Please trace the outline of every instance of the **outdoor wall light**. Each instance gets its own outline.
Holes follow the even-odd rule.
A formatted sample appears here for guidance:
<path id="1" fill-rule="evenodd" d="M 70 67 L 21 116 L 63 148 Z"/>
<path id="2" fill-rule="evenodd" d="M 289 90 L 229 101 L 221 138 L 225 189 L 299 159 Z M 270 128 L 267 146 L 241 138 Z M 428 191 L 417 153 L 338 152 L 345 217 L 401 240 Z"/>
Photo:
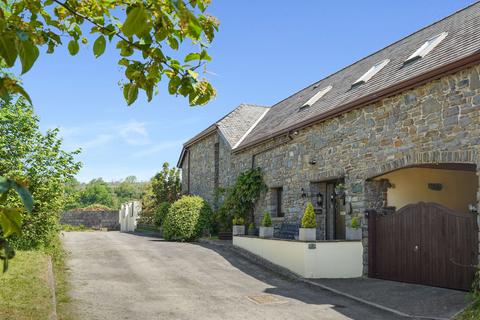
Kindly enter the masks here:
<path id="1" fill-rule="evenodd" d="M 306 198 L 307 197 L 307 193 L 306 195 L 304 188 L 301 188 L 301 196 L 302 198 Z"/>
<path id="2" fill-rule="evenodd" d="M 317 204 L 319 207 L 323 207 L 323 194 L 319 192 L 319 193 L 316 194 L 316 200 Z"/>
<path id="3" fill-rule="evenodd" d="M 470 212 L 475 214 L 479 212 L 478 211 L 477 205 L 473 204 L 469 204 L 468 207 L 468 208 Z"/>

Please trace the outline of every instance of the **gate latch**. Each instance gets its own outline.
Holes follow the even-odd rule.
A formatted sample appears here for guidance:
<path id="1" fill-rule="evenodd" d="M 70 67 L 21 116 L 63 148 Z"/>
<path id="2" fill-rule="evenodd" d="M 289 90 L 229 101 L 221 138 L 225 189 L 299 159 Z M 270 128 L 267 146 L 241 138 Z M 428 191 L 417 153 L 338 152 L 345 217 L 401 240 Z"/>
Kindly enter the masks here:
<path id="1" fill-rule="evenodd" d="M 419 248 L 418 245 L 415 245 L 414 248 L 414 252 L 417 252 Z"/>

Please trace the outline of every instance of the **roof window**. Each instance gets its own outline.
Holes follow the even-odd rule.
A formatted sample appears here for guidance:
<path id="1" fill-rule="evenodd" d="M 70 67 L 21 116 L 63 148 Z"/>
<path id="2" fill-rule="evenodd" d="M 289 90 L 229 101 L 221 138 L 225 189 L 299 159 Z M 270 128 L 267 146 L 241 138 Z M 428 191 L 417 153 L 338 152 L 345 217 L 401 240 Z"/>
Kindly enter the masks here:
<path id="1" fill-rule="evenodd" d="M 369 80 L 384 67 L 391 61 L 388 58 L 377 63 L 372 67 L 364 74 L 352 84 L 352 87 L 366 83 Z"/>
<path id="2" fill-rule="evenodd" d="M 447 32 L 443 32 L 429 39 L 419 48 L 410 56 L 405 60 L 405 64 L 406 63 L 422 58 L 426 55 L 440 43 L 448 34 Z"/>
<path id="3" fill-rule="evenodd" d="M 328 86 L 322 89 L 313 96 L 306 102 L 301 106 L 299 110 L 301 110 L 305 109 L 309 107 L 315 103 L 321 98 L 329 91 L 332 89 L 332 86 Z M 314 87 L 315 89 L 315 86 Z"/>

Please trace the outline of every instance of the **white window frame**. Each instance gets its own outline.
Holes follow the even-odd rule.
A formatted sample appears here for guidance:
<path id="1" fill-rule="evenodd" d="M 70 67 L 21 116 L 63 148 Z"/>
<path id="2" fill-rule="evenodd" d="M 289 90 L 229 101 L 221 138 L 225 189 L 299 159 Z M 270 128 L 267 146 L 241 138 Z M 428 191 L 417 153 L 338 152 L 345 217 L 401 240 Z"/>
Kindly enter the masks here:
<path id="1" fill-rule="evenodd" d="M 322 89 L 313 96 L 299 108 L 302 110 L 311 106 L 324 96 L 327 93 L 332 89 L 332 87 L 331 85 Z"/>
<path id="2" fill-rule="evenodd" d="M 365 73 L 351 85 L 354 86 L 359 85 L 365 83 L 370 80 L 370 79 L 387 65 L 390 61 L 389 59 L 385 59 L 379 62 L 378 62 L 373 66 Z"/>
<path id="3" fill-rule="evenodd" d="M 405 60 L 405 63 L 407 63 L 414 60 L 422 58 L 428 54 L 431 51 L 441 42 L 445 39 L 448 34 L 447 32 L 443 32 L 439 34 L 430 38 L 419 48 L 411 55 Z"/>

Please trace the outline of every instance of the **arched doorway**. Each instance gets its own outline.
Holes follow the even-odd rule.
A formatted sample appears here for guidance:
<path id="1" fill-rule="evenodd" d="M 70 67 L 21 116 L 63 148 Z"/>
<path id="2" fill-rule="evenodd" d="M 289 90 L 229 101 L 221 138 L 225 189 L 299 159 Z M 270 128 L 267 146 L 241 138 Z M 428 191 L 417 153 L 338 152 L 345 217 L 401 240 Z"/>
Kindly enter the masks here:
<path id="1" fill-rule="evenodd" d="M 465 290 L 469 289 L 473 279 L 475 267 L 478 263 L 478 229 L 476 215 L 478 180 L 475 164 L 449 163 L 439 164 L 419 164 L 406 167 L 372 178 L 369 182 L 378 186 L 381 206 L 370 212 L 368 230 L 369 266 L 369 277 Z"/>

